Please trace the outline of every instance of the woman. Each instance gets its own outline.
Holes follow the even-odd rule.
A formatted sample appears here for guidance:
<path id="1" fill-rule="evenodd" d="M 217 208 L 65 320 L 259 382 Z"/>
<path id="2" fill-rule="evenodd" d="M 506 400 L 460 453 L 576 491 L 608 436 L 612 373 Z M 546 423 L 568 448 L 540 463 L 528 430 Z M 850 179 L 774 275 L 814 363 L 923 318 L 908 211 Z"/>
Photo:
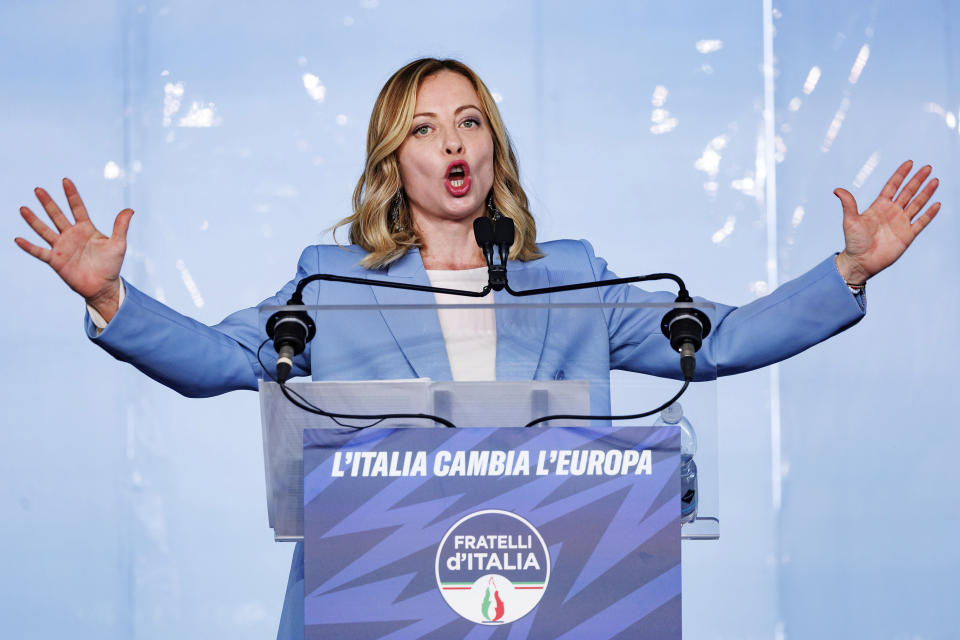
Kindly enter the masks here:
<path id="1" fill-rule="evenodd" d="M 351 247 L 313 246 L 303 251 L 296 278 L 265 304 L 285 303 L 299 278 L 319 272 L 419 283 L 481 288 L 486 279 L 485 261 L 473 237 L 472 222 L 479 216 L 509 215 L 518 226 L 509 269 L 513 288 L 521 289 L 613 277 L 586 242 L 561 241 L 536 245 L 535 225 L 520 185 L 515 157 L 495 104 L 487 88 L 471 70 L 457 61 L 422 59 L 403 67 L 390 78 L 378 97 L 369 124 L 366 167 L 354 193 L 354 214 L 340 223 L 350 225 Z M 614 367 L 673 377 L 679 374 L 678 358 L 659 333 L 659 315 L 605 310 L 604 315 L 568 317 L 548 315 L 497 310 L 496 315 L 473 314 L 476 323 L 465 333 L 453 334 L 461 320 L 431 313 L 355 318 L 347 322 L 331 313 L 316 317 L 319 338 L 295 362 L 293 375 L 311 375 L 316 379 L 356 379 L 426 377 L 437 379 L 604 379 Z M 17 237 L 19 247 L 46 263 L 88 303 L 87 334 L 107 351 L 187 396 L 206 396 L 255 386 L 262 373 L 255 354 L 264 332 L 255 307 L 238 312 L 211 328 L 174 312 L 119 279 L 131 209 L 119 212 L 110 238 L 95 230 L 74 185 L 65 178 L 64 189 L 76 222 L 71 223 L 42 188 L 35 192 L 57 230 L 45 226 L 27 207 L 20 208 L 25 221 L 51 246 L 48 250 Z M 784 359 L 846 328 L 862 318 L 864 282 L 894 262 L 938 212 L 940 202 L 920 213 L 938 186 L 926 166 L 908 180 L 910 161 L 899 166 L 875 201 L 862 214 L 849 191 L 836 189 L 843 211 L 844 249 L 796 280 L 740 309 L 718 305 L 711 318 L 714 328 L 700 355 L 700 371 L 730 374 Z M 305 291 L 305 303 L 334 299 L 339 302 L 378 303 L 418 301 L 414 292 L 315 282 Z M 297 545 L 279 636 L 294 637 L 303 634 L 303 550 Z M 576 300 L 631 301 L 672 300 L 673 296 L 622 286 L 576 293 Z M 591 411 L 605 414 L 610 405 L 605 387 L 591 389 Z M 505 331 L 526 322 L 528 331 Z"/>

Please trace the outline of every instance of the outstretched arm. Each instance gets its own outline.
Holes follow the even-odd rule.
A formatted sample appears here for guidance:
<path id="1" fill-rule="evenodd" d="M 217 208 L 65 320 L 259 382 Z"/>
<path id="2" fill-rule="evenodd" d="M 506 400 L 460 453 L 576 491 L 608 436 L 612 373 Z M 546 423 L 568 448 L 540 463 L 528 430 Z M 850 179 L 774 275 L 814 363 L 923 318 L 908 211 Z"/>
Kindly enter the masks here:
<path id="1" fill-rule="evenodd" d="M 131 364 L 161 383 L 187 396 L 208 396 L 244 388 L 254 389 L 263 373 L 255 354 L 265 334 L 257 308 L 250 308 L 233 314 L 212 328 L 180 314 L 128 285 L 123 309 L 119 309 L 120 272 L 126 247 L 126 236 L 133 210 L 125 209 L 117 215 L 112 235 L 107 237 L 95 228 L 73 183 L 65 178 L 62 184 L 75 221 L 68 219 L 45 190 L 38 188 L 34 191 L 56 229 L 51 229 L 26 206 L 19 211 L 25 220 L 50 247 L 44 248 L 19 237 L 14 240 L 24 251 L 49 265 L 69 287 L 82 296 L 109 324 L 101 333 L 87 320 L 88 337 L 115 357 Z M 302 255 L 296 280 L 290 282 L 275 296 L 261 304 L 285 304 L 299 279 L 316 269 L 317 251 L 309 247 Z M 308 375 L 309 371 L 309 349 L 295 360 L 294 375 Z M 264 362 L 277 360 L 271 344 L 264 347 Z"/>
<path id="2" fill-rule="evenodd" d="M 889 179 L 876 199 L 865 211 L 859 212 L 854 197 L 841 187 L 833 191 L 842 202 L 845 248 L 833 259 L 827 260 L 797 279 L 783 284 L 770 294 L 739 308 L 718 305 L 711 318 L 714 328 L 698 355 L 698 376 L 709 376 L 712 370 L 721 375 L 751 370 L 787 358 L 827 338 L 859 321 L 864 312 L 842 281 L 855 287 L 894 263 L 941 209 L 939 201 L 923 210 L 939 185 L 937 178 L 925 183 L 931 174 L 931 166 L 922 167 L 908 182 L 912 161 L 903 163 Z M 671 377 L 679 374 L 678 359 L 660 335 L 656 314 L 615 314 L 611 316 L 611 366 Z M 609 292 L 621 296 L 614 301 L 670 301 L 671 295 L 645 292 L 633 287 L 623 287 Z M 595 259 L 594 273 L 600 278 L 612 277 L 603 261 Z"/>

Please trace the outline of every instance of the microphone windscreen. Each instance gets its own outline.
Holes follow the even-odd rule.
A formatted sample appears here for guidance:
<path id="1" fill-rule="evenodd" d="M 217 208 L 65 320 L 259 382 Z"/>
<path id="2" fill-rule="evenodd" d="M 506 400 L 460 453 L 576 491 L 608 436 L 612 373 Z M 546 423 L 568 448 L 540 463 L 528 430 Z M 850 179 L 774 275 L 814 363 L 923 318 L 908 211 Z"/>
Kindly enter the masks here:
<path id="1" fill-rule="evenodd" d="M 473 221 L 474 231 L 476 242 L 481 248 L 492 245 L 494 241 L 494 230 L 491 220 L 485 216 L 480 216 Z"/>
<path id="2" fill-rule="evenodd" d="M 495 245 L 510 247 L 514 243 L 515 235 L 515 228 L 513 219 L 503 216 L 497 221 L 495 231 Z"/>

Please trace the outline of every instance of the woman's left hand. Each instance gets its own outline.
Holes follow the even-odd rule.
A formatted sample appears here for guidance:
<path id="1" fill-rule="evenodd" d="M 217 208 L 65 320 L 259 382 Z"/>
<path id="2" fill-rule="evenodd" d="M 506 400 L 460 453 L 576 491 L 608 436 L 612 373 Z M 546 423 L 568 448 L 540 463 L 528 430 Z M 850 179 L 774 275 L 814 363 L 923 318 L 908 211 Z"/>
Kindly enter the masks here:
<path id="1" fill-rule="evenodd" d="M 940 210 L 941 202 L 935 202 L 921 215 L 917 216 L 939 186 L 938 178 L 931 180 L 920 190 L 932 171 L 929 165 L 922 167 L 904 187 L 897 193 L 909 174 L 913 163 L 909 160 L 902 164 L 890 178 L 875 201 L 861 213 L 852 194 L 843 188 L 838 188 L 833 192 L 841 201 L 843 212 L 843 227 L 846 246 L 836 259 L 837 266 L 841 274 L 848 283 L 859 285 L 897 260 Z"/>

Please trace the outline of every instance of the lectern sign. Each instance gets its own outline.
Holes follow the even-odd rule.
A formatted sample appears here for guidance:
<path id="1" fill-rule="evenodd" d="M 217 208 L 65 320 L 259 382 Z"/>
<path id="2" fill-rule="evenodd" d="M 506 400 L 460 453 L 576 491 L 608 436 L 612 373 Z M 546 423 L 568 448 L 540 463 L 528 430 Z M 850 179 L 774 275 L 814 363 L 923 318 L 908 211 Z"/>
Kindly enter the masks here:
<path id="1" fill-rule="evenodd" d="M 433 428 L 345 430 L 311 429 L 304 431 L 305 638 L 313 638 L 591 638 L 631 637 L 680 640 L 680 569 L 679 434 L 677 427 L 633 428 Z"/>
<path id="2" fill-rule="evenodd" d="M 539 532 L 527 521 L 511 512 L 496 510 L 482 510 L 463 517 L 448 530 L 438 548 L 436 566 L 437 583 L 445 600 L 461 617 L 480 624 L 505 624 L 515 621 L 530 612 L 540 602 L 548 583 L 550 568 L 549 552 Z"/>

